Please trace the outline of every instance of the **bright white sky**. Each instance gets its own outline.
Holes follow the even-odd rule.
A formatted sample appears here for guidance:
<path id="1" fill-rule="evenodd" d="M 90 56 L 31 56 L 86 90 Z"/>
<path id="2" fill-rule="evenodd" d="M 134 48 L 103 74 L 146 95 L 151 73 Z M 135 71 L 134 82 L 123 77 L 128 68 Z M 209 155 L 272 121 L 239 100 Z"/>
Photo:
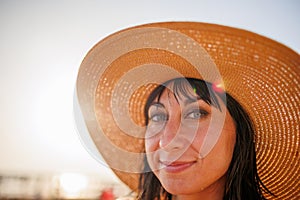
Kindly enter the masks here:
<path id="1" fill-rule="evenodd" d="M 162 1 L 156 0 L 147 1 L 139 0 L 112 0 L 108 1 L 94 0 L 70 0 L 32 1 L 0 0 L 0 7 L 0 120 L 0 171 L 36 171 L 41 172 L 50 171 L 78 171 L 103 174 L 103 177 L 112 178 L 112 173 L 92 158 L 81 144 L 74 125 L 73 112 L 73 94 L 78 68 L 87 51 L 98 41 L 109 34 L 121 29 L 131 26 L 149 22 L 181 20 L 210 22 L 233 26 L 250 30 L 269 37 L 281 42 L 299 52 L 300 48 L 300 0 L 224 0 L 166 0 Z"/>

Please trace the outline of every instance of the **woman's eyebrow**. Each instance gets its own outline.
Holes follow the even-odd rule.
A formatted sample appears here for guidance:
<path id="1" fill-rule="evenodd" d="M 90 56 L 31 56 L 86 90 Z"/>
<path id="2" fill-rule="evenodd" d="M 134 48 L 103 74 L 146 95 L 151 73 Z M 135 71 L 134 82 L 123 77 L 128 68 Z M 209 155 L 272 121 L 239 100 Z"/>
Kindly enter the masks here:
<path id="1" fill-rule="evenodd" d="M 188 105 L 194 103 L 195 103 L 202 100 L 203 101 L 202 99 L 192 98 L 188 98 L 183 101 L 184 105 Z"/>
<path id="2" fill-rule="evenodd" d="M 183 102 L 185 106 L 189 105 L 190 104 L 197 103 L 201 103 L 202 105 L 202 103 L 210 105 L 206 102 L 206 101 L 200 98 L 189 98 L 185 100 L 183 101 L 185 102 Z"/>
<path id="3" fill-rule="evenodd" d="M 163 108 L 165 107 L 162 103 L 158 102 L 152 102 L 149 107 L 149 108 L 153 106 Z"/>

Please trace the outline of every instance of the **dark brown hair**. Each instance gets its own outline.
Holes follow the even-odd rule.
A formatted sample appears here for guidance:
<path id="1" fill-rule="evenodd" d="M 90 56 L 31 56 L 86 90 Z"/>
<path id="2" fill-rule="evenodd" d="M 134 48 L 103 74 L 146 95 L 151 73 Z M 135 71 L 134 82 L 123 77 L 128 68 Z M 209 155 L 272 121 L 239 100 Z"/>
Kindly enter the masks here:
<path id="1" fill-rule="evenodd" d="M 208 83 L 202 80 L 190 78 L 176 78 L 178 79 L 173 79 L 159 86 L 153 91 L 149 97 L 146 105 L 144 115 L 145 113 L 146 125 L 148 122 L 148 110 L 150 105 L 155 99 L 159 99 L 166 87 L 172 82 L 174 83 L 173 88 L 174 95 L 178 94 L 189 95 L 186 89 L 186 85 L 187 81 L 197 94 L 198 98 L 203 100 L 207 103 L 220 109 L 219 103 L 216 97 L 217 94 L 226 105 L 229 112 L 235 122 L 236 128 L 236 142 L 231 163 L 228 169 L 224 193 L 224 200 L 238 200 L 249 199 L 262 200 L 264 199 L 263 192 L 271 194 L 263 184 L 258 175 L 256 164 L 256 156 L 254 140 L 255 132 L 250 118 L 246 111 L 243 108 L 233 97 L 226 93 L 219 93 L 214 91 L 211 83 Z M 144 173 L 141 174 L 139 184 L 138 199 L 145 200 L 156 200 L 165 199 L 172 200 L 172 195 L 165 190 L 158 179 L 151 170 L 145 156 L 144 169 Z"/>

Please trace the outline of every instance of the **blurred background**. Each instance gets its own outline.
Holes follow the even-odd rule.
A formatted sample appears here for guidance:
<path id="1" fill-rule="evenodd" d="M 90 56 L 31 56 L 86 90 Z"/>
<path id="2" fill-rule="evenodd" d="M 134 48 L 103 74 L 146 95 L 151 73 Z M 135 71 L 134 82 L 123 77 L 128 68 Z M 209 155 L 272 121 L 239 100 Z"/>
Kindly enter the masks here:
<path id="1" fill-rule="evenodd" d="M 110 199 L 125 196 L 130 193 L 129 189 L 118 180 L 109 168 L 95 160 L 84 147 L 76 130 L 73 113 L 73 98 L 77 73 L 80 64 L 84 56 L 93 45 L 106 36 L 114 32 L 127 27 L 150 22 L 169 21 L 197 21 L 215 23 L 242 28 L 264 35 L 280 42 L 299 52 L 300 48 L 300 1 L 296 0 L 183 0 L 153 0 L 149 1 L 143 0 L 111 1 L 92 0 L 0 0 L 0 155 L 0 199 Z"/>

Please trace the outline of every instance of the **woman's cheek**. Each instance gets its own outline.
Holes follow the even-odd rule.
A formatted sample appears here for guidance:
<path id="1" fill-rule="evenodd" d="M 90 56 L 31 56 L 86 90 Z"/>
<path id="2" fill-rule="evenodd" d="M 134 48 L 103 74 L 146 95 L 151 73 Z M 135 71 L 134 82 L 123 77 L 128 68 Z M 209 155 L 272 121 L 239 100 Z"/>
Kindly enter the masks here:
<path id="1" fill-rule="evenodd" d="M 147 137 L 147 135 L 146 133 L 145 144 L 146 153 L 150 153 L 153 152 L 159 148 L 159 138 L 160 137 L 156 136 Z"/>
<path id="2" fill-rule="evenodd" d="M 157 151 L 159 148 L 159 138 L 156 134 L 156 136 L 148 137 L 150 138 L 145 138 L 145 147 L 147 160 L 149 164 L 151 169 L 157 169 L 158 165 L 157 160 L 155 163 L 155 157 L 157 157 Z"/>
<path id="3" fill-rule="evenodd" d="M 204 139 L 206 136 L 208 132 L 208 127 L 204 126 L 202 126 L 197 129 L 197 132 L 192 142 L 191 143 L 191 147 L 201 154 L 200 150 L 203 145 Z"/>

